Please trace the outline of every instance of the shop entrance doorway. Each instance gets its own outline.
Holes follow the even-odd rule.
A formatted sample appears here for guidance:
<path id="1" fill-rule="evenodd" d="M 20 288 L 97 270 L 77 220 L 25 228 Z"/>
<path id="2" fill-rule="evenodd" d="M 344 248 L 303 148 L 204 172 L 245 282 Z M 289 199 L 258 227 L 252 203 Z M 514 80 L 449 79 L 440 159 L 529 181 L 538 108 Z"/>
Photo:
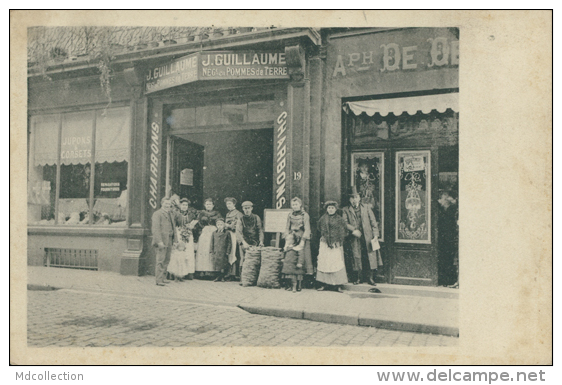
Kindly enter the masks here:
<path id="1" fill-rule="evenodd" d="M 172 137 L 170 186 L 173 192 L 192 201 L 191 207 L 202 209 L 204 199 L 211 198 L 215 201 L 215 209 L 224 216 L 227 212 L 223 199 L 231 196 L 237 199 L 239 211 L 241 202 L 248 200 L 254 202 L 254 212 L 263 218 L 263 210 L 272 207 L 273 181 L 273 128 L 261 129 L 235 129 L 207 130 L 203 132 L 181 133 Z"/>
<path id="2" fill-rule="evenodd" d="M 203 201 L 203 171 L 204 147 L 194 142 L 177 137 L 172 136 L 170 142 L 171 159 L 170 166 L 170 186 L 173 192 L 181 197 L 187 197 L 191 201 L 193 206 L 200 206 Z"/>

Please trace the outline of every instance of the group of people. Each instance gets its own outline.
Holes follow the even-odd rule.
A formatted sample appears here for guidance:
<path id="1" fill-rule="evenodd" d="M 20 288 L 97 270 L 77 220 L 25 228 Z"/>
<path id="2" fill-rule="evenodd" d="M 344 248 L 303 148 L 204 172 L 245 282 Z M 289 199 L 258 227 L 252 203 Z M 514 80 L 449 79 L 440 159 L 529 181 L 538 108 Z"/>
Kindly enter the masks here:
<path id="1" fill-rule="evenodd" d="M 156 251 L 156 284 L 163 287 L 167 282 L 167 272 L 176 280 L 192 279 L 195 272 L 202 275 L 214 274 L 216 281 L 235 280 L 240 277 L 245 253 L 251 246 L 264 246 L 264 234 L 261 218 L 253 212 L 253 202 L 246 201 L 241 204 L 243 213 L 236 209 L 236 198 L 223 199 L 228 211 L 224 219 L 216 209 L 212 199 L 206 199 L 204 203 L 205 209 L 199 211 L 190 207 L 189 199 L 173 196 L 162 199 L 161 208 L 153 214 L 152 223 L 153 245 Z M 283 236 L 285 240 L 282 274 L 288 283 L 287 289 L 296 292 L 301 291 L 304 277 L 316 275 L 319 290 L 333 289 L 342 293 L 342 286 L 350 281 L 355 284 L 365 281 L 374 286 L 376 271 L 382 263 L 377 237 L 379 233 L 375 216 L 370 206 L 362 203 L 360 195 L 353 190 L 349 196 L 349 205 L 340 210 L 336 201 L 329 201 L 324 204 L 325 212 L 318 221 L 319 245 L 316 268 L 314 268 L 311 251 L 311 230 L 309 214 L 304 210 L 302 200 L 296 197 L 291 200 L 291 210 Z"/>

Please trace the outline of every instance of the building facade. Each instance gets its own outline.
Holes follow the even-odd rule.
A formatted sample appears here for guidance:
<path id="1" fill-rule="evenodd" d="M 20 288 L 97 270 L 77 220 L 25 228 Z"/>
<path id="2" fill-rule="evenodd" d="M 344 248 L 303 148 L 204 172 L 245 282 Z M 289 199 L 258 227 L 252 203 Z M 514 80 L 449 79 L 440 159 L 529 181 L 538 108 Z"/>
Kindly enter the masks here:
<path id="1" fill-rule="evenodd" d="M 339 29 L 287 28 L 221 32 L 207 39 L 205 30 L 194 39 L 154 39 L 130 49 L 115 44 L 111 67 L 111 103 L 105 88 L 100 86 L 99 65 L 73 56 L 47 67 L 48 80 L 30 64 L 28 72 L 29 115 L 28 232 L 28 264 L 112 270 L 127 275 L 154 274 L 154 255 L 151 245 L 150 220 L 162 197 L 173 193 L 190 198 L 192 206 L 200 210 L 206 197 L 214 198 L 218 210 L 225 214 L 224 197 L 254 201 L 254 212 L 262 217 L 264 210 L 289 209 L 292 196 L 301 197 L 314 225 L 322 213 L 322 202 L 334 199 L 346 205 L 348 189 L 355 188 L 373 209 L 379 222 L 384 268 L 379 270 L 379 282 L 434 285 L 438 284 L 438 190 L 455 190 L 458 176 L 458 32 L 454 29 L 415 28 L 409 29 Z"/>

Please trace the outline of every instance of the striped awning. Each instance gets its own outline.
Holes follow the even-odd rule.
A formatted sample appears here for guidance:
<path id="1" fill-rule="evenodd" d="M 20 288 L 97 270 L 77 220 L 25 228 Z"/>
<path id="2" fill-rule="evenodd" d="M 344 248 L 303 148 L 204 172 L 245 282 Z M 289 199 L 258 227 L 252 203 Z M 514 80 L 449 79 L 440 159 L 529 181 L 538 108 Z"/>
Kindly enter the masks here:
<path id="1" fill-rule="evenodd" d="M 378 113 L 382 116 L 386 116 L 390 113 L 396 115 L 400 115 L 404 112 L 413 115 L 420 111 L 423 113 L 429 113 L 433 110 L 443 113 L 449 108 L 458 113 L 458 93 L 449 93 L 447 94 L 441 94 L 399 98 L 358 101 L 344 103 L 343 107 L 346 112 L 351 112 L 356 115 L 360 115 L 365 112 L 368 116 L 372 116 Z"/>

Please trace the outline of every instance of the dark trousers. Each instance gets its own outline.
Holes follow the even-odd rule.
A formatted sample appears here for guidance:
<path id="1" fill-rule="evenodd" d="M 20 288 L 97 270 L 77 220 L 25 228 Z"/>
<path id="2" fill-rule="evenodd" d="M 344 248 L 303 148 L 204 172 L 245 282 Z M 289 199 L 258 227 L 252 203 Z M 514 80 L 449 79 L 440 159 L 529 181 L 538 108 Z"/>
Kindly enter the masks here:
<path id="1" fill-rule="evenodd" d="M 171 236 L 168 243 L 169 247 L 156 247 L 155 249 L 156 253 L 156 257 L 155 274 L 156 283 L 160 283 L 164 282 L 166 275 L 167 268 L 170 261 L 172 246 L 172 238 Z"/>

